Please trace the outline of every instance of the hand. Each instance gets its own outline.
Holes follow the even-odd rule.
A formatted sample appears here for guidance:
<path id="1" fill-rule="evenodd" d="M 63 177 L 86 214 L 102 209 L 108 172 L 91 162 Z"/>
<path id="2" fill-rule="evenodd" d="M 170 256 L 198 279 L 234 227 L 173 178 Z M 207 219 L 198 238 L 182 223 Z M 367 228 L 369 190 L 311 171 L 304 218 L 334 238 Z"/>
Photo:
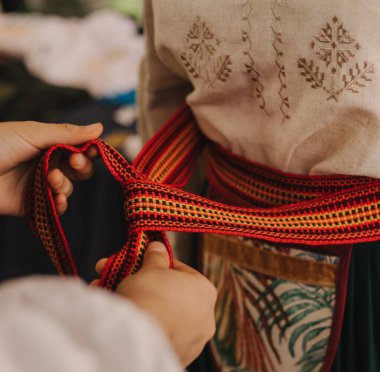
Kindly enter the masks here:
<path id="1" fill-rule="evenodd" d="M 149 313 L 158 320 L 165 331 L 183 365 L 187 366 L 198 356 L 209 339 L 213 336 L 215 329 L 214 309 L 216 300 L 216 289 L 205 277 L 195 270 L 178 261 L 174 261 L 174 269 L 169 269 L 169 257 L 163 244 L 158 242 L 154 242 L 149 245 L 145 254 L 142 268 L 135 274 L 128 277 L 121 282 L 116 291 L 117 294 L 128 298 L 143 310 Z M 108 259 L 102 259 L 96 264 L 96 270 L 100 276 L 103 271 Z M 91 283 L 96 286 L 98 280 Z"/>
<path id="2" fill-rule="evenodd" d="M 95 124 L 84 127 L 66 124 L 46 124 L 35 122 L 8 122 L 0 124 L 0 214 L 15 215 L 24 215 L 24 198 L 25 188 L 34 165 L 36 159 L 44 149 L 56 144 L 78 145 L 97 138 L 102 133 L 102 124 Z M 91 159 L 96 156 L 98 151 L 91 147 L 86 154 L 72 154 L 68 160 L 55 164 L 61 168 L 52 169 L 48 176 L 48 182 L 52 188 L 58 213 L 62 214 L 67 207 L 67 198 L 71 195 L 73 187 L 71 181 L 77 179 L 82 180 L 91 176 L 93 168 Z"/>

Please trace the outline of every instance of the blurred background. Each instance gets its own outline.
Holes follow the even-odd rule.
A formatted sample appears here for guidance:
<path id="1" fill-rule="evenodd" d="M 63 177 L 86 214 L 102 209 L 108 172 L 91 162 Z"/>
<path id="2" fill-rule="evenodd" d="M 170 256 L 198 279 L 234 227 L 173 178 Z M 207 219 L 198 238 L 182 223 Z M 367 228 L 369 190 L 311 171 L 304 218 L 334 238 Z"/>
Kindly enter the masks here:
<path id="1" fill-rule="evenodd" d="M 121 151 L 131 162 L 141 148 L 141 142 L 136 130 L 136 109 L 135 102 L 139 63 L 144 51 L 144 37 L 141 25 L 142 0 L 2 0 L 2 12 L 0 16 L 0 122 L 7 121 L 33 120 L 51 123 L 62 123 L 87 124 L 101 121 L 105 128 L 103 139 Z M 81 276 L 88 281 L 95 278 L 94 265 L 99 258 L 108 256 L 121 247 L 126 235 L 119 184 L 108 174 L 103 164 L 99 160 L 96 164 L 96 174 L 91 180 L 75 184 L 75 191 L 70 199 L 68 211 L 61 219 Z M 25 218 L 0 217 L 0 280 L 32 274 L 49 274 L 55 271 L 40 242 L 31 231 Z"/>

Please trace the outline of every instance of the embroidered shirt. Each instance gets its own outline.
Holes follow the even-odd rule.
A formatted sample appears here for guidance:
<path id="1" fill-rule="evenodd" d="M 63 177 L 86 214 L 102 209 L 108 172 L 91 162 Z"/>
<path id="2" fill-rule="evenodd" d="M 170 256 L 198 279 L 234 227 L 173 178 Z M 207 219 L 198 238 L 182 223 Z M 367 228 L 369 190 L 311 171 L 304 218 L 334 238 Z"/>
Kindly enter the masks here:
<path id="1" fill-rule="evenodd" d="M 142 65 L 139 96 L 140 104 L 140 123 L 144 137 L 150 137 L 185 98 L 197 117 L 201 130 L 211 139 L 236 153 L 249 159 L 284 171 L 305 174 L 347 174 L 380 177 L 380 86 L 376 67 L 380 60 L 379 39 L 380 31 L 380 8 L 375 0 L 350 2 L 324 0 L 312 2 L 270 0 L 213 1 L 195 0 L 145 0 L 145 20 L 147 39 L 146 55 Z"/>

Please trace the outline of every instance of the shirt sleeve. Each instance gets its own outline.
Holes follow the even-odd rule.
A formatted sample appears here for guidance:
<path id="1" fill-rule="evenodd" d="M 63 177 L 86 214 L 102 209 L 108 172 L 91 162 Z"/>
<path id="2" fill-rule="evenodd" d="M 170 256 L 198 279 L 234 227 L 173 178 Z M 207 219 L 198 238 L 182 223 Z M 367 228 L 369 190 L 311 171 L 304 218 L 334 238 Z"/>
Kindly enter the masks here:
<path id="1" fill-rule="evenodd" d="M 138 92 L 138 128 L 144 142 L 154 135 L 163 124 L 176 112 L 179 107 L 185 100 L 187 94 L 191 92 L 192 88 L 191 83 L 182 76 L 176 73 L 165 65 L 160 58 L 155 45 L 154 12 L 152 0 L 144 0 L 144 30 L 146 38 L 146 43 L 145 54 L 140 67 L 140 72 Z M 162 53 L 166 53 L 163 49 Z"/>
<path id="2" fill-rule="evenodd" d="M 11 281 L 2 285 L 0 289 L 0 370 L 5 372 L 76 371 L 86 372 L 103 371 L 122 371 L 145 372 L 161 371 L 174 372 L 181 371 L 179 363 L 164 333 L 155 321 L 128 301 L 101 289 L 89 287 L 77 280 L 48 277 L 35 277 Z"/>

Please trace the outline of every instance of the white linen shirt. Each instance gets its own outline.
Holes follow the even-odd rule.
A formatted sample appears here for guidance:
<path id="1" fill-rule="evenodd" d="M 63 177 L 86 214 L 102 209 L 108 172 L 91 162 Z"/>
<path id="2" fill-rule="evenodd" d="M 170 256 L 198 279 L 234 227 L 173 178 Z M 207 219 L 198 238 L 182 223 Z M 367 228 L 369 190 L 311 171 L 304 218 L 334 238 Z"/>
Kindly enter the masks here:
<path id="1" fill-rule="evenodd" d="M 318 1 L 282 0 L 145 0 L 145 22 L 147 34 L 147 50 L 141 71 L 140 100 L 140 124 L 145 138 L 150 137 L 175 110 L 182 101 L 187 100 L 198 120 L 199 126 L 206 136 L 237 154 L 257 162 L 288 172 L 303 174 L 349 174 L 380 178 L 380 82 L 378 68 L 380 61 L 380 6 L 377 0 L 322 0 Z"/>

